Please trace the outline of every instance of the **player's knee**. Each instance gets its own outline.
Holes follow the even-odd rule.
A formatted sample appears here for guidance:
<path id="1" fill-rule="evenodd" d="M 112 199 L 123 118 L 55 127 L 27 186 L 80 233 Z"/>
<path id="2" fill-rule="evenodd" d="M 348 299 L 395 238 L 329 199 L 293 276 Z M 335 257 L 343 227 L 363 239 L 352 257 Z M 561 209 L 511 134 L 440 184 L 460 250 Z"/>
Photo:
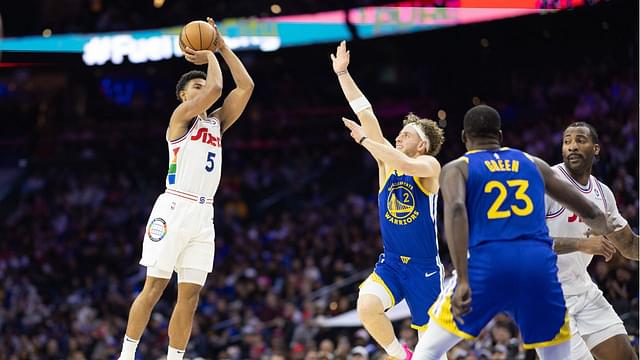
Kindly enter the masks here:
<path id="1" fill-rule="evenodd" d="M 195 308 L 198 302 L 201 286 L 194 284 L 184 283 L 180 283 L 178 290 L 178 302 L 186 306 L 189 306 Z"/>
<path id="2" fill-rule="evenodd" d="M 363 321 L 371 317 L 380 315 L 384 314 L 384 308 L 381 300 L 374 295 L 368 294 L 362 294 L 358 297 L 357 306 L 357 311 L 360 318 Z"/>
<path id="3" fill-rule="evenodd" d="M 166 286 L 168 280 L 162 279 L 147 278 L 145 285 L 140 295 L 145 301 L 153 305 L 159 300 L 163 293 Z"/>

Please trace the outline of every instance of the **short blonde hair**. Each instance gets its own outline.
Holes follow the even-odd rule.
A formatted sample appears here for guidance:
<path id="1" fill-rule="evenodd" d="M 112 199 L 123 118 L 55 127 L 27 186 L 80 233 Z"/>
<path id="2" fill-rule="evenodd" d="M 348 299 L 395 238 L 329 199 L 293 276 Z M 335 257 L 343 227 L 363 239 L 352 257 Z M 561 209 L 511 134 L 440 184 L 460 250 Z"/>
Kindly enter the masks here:
<path id="1" fill-rule="evenodd" d="M 429 140 L 429 147 L 426 152 L 427 155 L 436 156 L 440 152 L 442 144 L 444 143 L 444 130 L 440 128 L 436 122 L 430 119 L 426 118 L 421 118 L 410 111 L 403 121 L 403 126 L 414 123 L 421 127 L 425 134 Z"/>

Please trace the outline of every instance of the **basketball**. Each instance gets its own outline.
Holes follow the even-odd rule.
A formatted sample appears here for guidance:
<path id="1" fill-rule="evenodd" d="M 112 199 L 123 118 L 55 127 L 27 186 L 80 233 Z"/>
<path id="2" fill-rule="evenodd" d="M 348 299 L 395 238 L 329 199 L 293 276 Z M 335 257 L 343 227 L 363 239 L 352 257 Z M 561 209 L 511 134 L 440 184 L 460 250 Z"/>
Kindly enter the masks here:
<path id="1" fill-rule="evenodd" d="M 218 34 L 215 28 L 205 21 L 192 21 L 184 26 L 180 33 L 179 40 L 179 44 L 182 51 L 184 52 L 187 47 L 197 51 L 200 50 L 215 50 L 217 45 L 217 38 Z"/>

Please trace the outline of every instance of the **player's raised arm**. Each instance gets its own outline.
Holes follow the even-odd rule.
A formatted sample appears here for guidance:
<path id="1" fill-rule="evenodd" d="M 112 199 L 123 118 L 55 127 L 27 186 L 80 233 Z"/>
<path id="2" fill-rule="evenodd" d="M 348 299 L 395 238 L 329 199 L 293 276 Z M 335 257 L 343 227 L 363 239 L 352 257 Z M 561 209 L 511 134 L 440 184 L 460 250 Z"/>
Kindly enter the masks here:
<path id="1" fill-rule="evenodd" d="M 235 54 L 226 44 L 220 34 L 219 36 L 220 40 L 219 51 L 229 68 L 236 86 L 227 96 L 224 101 L 222 107 L 214 111 L 212 115 L 222 122 L 222 132 L 226 131 L 240 116 L 244 110 L 252 94 L 254 87 L 254 82 L 239 58 Z M 208 22 L 213 26 L 217 28 L 215 24 L 211 18 L 207 18 Z"/>
<path id="2" fill-rule="evenodd" d="M 392 148 L 392 146 L 384 137 L 378 121 L 372 109 L 371 105 L 357 85 L 347 70 L 350 59 L 350 53 L 346 47 L 346 42 L 342 41 L 336 50 L 336 54 L 331 54 L 331 58 L 333 65 L 333 69 L 337 76 L 341 87 L 345 96 L 354 112 L 357 116 L 364 130 L 366 136 L 377 142 Z"/>
<path id="3" fill-rule="evenodd" d="M 581 195 L 577 190 L 567 183 L 561 180 L 546 162 L 536 157 L 532 157 L 544 180 L 547 194 L 569 209 L 573 211 L 582 218 L 585 223 L 592 228 L 595 234 L 604 235 L 612 232 L 614 229 L 612 225 L 608 223 L 605 214 L 593 203 Z"/>
<path id="4" fill-rule="evenodd" d="M 468 227 L 468 218 L 466 204 L 466 180 L 468 169 L 467 163 L 462 158 L 453 161 L 444 166 L 440 175 L 440 181 L 441 191 L 444 207 L 444 222 L 446 238 L 453 264 L 457 273 L 457 282 L 456 289 L 452 298 L 452 303 L 454 316 L 459 317 L 467 313 L 471 310 L 469 306 L 471 302 L 471 290 L 469 286 L 468 271 L 468 261 L 467 257 L 469 232 Z"/>
<path id="5" fill-rule="evenodd" d="M 353 139 L 368 150 L 376 160 L 385 164 L 388 168 L 395 169 L 408 175 L 415 176 L 422 178 L 435 177 L 440 173 L 441 168 L 439 163 L 435 157 L 428 155 L 422 155 L 412 158 L 401 151 L 397 149 L 369 138 L 364 131 L 363 127 L 351 120 L 342 118 L 345 125 L 351 132 Z"/>
<path id="6" fill-rule="evenodd" d="M 171 117 L 169 128 L 170 138 L 172 133 L 185 133 L 178 128 L 186 128 L 191 120 L 197 115 L 205 113 L 209 107 L 211 107 L 220 96 L 222 92 L 222 76 L 219 64 L 213 52 L 206 50 L 195 51 L 187 47 L 185 57 L 189 61 L 196 64 L 208 63 L 206 82 L 201 91 L 191 99 L 182 98 L 183 102 L 175 109 Z M 193 86 L 202 86 L 197 84 Z"/>

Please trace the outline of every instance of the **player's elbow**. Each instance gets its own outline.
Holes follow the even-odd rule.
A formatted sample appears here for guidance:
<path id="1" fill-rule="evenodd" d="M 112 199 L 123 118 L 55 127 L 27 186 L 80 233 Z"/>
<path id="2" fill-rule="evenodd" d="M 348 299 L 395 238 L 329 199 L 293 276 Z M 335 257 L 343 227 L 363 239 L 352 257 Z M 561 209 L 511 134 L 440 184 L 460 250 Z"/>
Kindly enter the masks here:
<path id="1" fill-rule="evenodd" d="M 212 85 L 209 91 L 208 90 L 209 99 L 213 99 L 213 101 L 217 100 L 222 94 L 222 84 L 214 83 L 216 84 L 212 84 Z"/>
<path id="2" fill-rule="evenodd" d="M 465 202 L 460 200 L 455 200 L 457 201 L 453 201 L 446 205 L 447 206 L 449 211 L 452 216 L 457 218 L 462 217 L 465 213 L 466 215 L 466 206 Z"/>
<path id="3" fill-rule="evenodd" d="M 255 86 L 253 79 L 249 76 L 248 75 L 244 82 L 243 80 L 242 87 L 242 88 L 250 93 L 252 92 Z"/>
<path id="4" fill-rule="evenodd" d="M 398 171 L 412 176 L 416 176 L 416 166 L 408 159 L 406 160 L 402 159 L 394 166 Z"/>

